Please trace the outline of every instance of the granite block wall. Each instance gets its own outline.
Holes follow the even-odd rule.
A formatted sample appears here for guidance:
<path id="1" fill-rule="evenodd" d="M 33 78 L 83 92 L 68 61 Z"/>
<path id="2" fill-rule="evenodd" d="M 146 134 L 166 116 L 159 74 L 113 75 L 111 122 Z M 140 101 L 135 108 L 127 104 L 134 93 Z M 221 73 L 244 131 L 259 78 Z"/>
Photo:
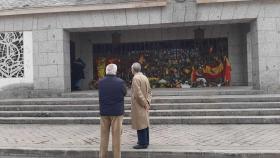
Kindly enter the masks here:
<path id="1" fill-rule="evenodd" d="M 173 27 L 198 26 L 204 26 L 225 24 L 250 23 L 249 36 L 243 34 L 241 38 L 239 34 L 233 34 L 229 45 L 232 56 L 233 64 L 240 65 L 238 62 L 251 64 L 249 58 L 251 57 L 252 69 L 251 74 L 252 78 L 251 82 L 255 89 L 263 89 L 269 91 L 275 91 L 279 90 L 280 76 L 279 50 L 280 14 L 280 2 L 275 0 L 260 0 L 241 2 L 198 4 L 193 0 L 187 0 L 183 2 L 178 2 L 174 0 L 167 0 L 168 4 L 164 7 L 140 8 L 117 10 L 89 11 L 70 13 L 34 14 L 28 15 L 6 16 L 0 17 L 0 32 L 17 31 L 32 31 L 33 37 L 33 56 L 34 62 L 33 66 L 34 72 L 34 78 L 33 89 L 38 90 L 56 90 L 64 92 L 70 91 L 69 41 L 70 41 L 69 32 L 86 31 L 120 30 L 133 29 L 166 28 Z M 242 74 L 251 72 L 248 64 L 246 69 L 241 71 Z M 250 78 L 238 77 L 238 81 L 250 80 Z M 248 51 L 247 47 L 251 47 L 251 56 L 246 54 Z M 250 42 L 239 41 L 238 39 L 250 39 Z M 237 52 L 246 52 L 239 54 L 233 54 Z M 233 69 L 233 73 L 240 73 Z M 172 34 L 167 36 L 172 39 Z M 241 43 L 242 47 L 236 47 Z M 237 30 L 242 28 L 232 28 Z M 251 42 L 251 46 L 247 45 Z"/>

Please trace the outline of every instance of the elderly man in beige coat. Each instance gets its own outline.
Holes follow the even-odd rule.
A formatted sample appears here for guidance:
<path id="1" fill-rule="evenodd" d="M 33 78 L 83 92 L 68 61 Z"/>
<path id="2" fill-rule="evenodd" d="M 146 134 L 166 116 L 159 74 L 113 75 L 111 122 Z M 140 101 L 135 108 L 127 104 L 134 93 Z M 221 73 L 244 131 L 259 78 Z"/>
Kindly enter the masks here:
<path id="1" fill-rule="evenodd" d="M 149 112 L 151 101 L 151 90 L 149 81 L 147 77 L 141 73 L 141 65 L 138 63 L 134 63 L 131 68 L 132 72 L 134 76 L 132 81 L 131 92 L 131 114 L 132 128 L 136 130 L 137 130 L 138 140 L 138 141 L 137 145 L 132 148 L 136 149 L 144 149 L 148 147 L 149 143 L 149 125 L 150 127 L 149 118 Z"/>

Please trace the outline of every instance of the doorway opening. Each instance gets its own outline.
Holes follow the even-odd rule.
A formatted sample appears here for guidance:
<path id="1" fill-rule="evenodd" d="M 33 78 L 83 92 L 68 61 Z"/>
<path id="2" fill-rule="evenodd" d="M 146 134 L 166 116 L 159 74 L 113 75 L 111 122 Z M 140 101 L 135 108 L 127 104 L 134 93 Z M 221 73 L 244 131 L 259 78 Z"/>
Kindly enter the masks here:
<path id="1" fill-rule="evenodd" d="M 226 25 L 219 25 L 184 27 L 151 28 L 141 29 L 114 30 L 79 32 L 73 32 L 70 34 L 73 47 L 73 54 L 71 65 L 72 68 L 75 60 L 81 59 L 84 64 L 84 78 L 81 79 L 80 89 L 85 90 L 96 89 L 98 81 L 105 76 L 105 69 L 107 64 L 114 63 L 118 65 L 118 76 L 125 80 L 129 87 L 133 75 L 130 73 L 132 62 L 138 62 L 142 64 L 142 70 L 148 77 L 153 88 L 185 88 L 208 87 L 235 86 L 248 86 L 248 79 L 250 69 L 248 67 L 250 60 L 247 56 L 246 38 L 247 34 L 246 24 L 228 24 Z M 230 79 L 230 83 L 226 83 L 226 74 Z"/>
<path id="2" fill-rule="evenodd" d="M 217 38 L 211 39 L 196 40 L 192 39 L 176 40 L 155 41 L 149 42 L 125 43 L 119 44 L 106 43 L 104 44 L 93 44 L 93 61 L 94 59 L 93 69 L 94 79 L 97 81 L 105 76 L 105 68 L 107 64 L 113 63 L 118 65 L 118 76 L 126 81 L 127 85 L 131 85 L 131 81 L 132 77 L 130 72 L 130 68 L 133 62 L 139 62 L 142 67 L 142 72 L 149 78 L 151 86 L 154 88 L 182 88 L 182 86 L 199 87 L 220 86 L 224 85 L 224 70 L 225 58 L 228 58 L 228 48 L 227 44 L 228 42 L 227 38 Z"/>

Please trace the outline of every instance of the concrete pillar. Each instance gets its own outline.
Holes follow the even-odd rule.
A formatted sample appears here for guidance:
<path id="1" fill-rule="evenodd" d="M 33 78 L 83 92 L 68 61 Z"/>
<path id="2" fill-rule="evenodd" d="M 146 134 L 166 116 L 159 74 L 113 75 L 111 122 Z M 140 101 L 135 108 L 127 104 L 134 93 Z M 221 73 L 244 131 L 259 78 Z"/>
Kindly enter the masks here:
<path id="1" fill-rule="evenodd" d="M 66 92 L 70 91 L 71 86 L 70 77 L 70 40 L 69 33 L 61 29 L 52 29 L 48 30 L 39 30 L 33 31 L 34 66 L 34 89 L 36 90 L 62 92 Z"/>
<path id="2" fill-rule="evenodd" d="M 252 86 L 253 85 L 252 72 L 252 32 L 248 32 L 246 38 L 247 36 L 247 74 L 248 86 Z"/>
<path id="3" fill-rule="evenodd" d="M 253 84 L 255 88 L 265 90 L 269 92 L 276 91 L 280 91 L 280 55 L 279 51 L 280 37 L 280 22 L 278 18 L 274 18 L 260 17 L 255 21 L 251 24 L 252 40 L 252 46 L 253 54 L 252 52 L 253 74 Z"/>

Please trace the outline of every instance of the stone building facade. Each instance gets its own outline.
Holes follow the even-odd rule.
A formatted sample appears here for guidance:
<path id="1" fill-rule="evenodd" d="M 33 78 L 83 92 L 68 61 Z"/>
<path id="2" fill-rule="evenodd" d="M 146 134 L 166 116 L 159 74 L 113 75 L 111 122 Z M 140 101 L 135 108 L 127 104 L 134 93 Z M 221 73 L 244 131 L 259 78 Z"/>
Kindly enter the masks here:
<path id="1" fill-rule="evenodd" d="M 2 97 L 23 95 L 27 96 L 41 94 L 52 94 L 71 91 L 70 40 L 76 42 L 76 54 L 86 61 L 87 65 L 91 65 L 91 55 L 92 43 L 96 43 L 110 41 L 109 35 L 116 30 L 121 31 L 123 37 L 122 41 L 128 41 L 195 38 L 192 30 L 198 27 L 205 28 L 205 37 L 228 37 L 229 57 L 232 63 L 233 84 L 238 85 L 251 85 L 256 89 L 264 90 L 270 92 L 280 90 L 280 54 L 279 50 L 280 40 L 280 1 L 276 0 L 99 0 L 91 1 L 61 0 L 37 1 L 27 0 L 19 3 L 14 0 L 0 0 L 3 5 L 0 8 L 0 41 L 12 41 L 16 38 L 11 33 L 21 33 L 23 52 L 22 58 L 16 58 L 12 55 L 21 52 L 14 48 L 15 53 L 1 53 L 1 74 L 10 74 L 15 71 L 21 72 L 23 76 L 15 76 L 9 75 L 0 78 L 0 87 L 3 93 Z M 87 84 L 93 75 L 90 67 L 88 67 L 83 85 L 87 90 Z M 4 52 L 7 46 L 10 50 L 12 45 L 0 42 L 0 49 Z M 9 64 L 8 57 L 13 60 L 12 65 L 20 64 L 7 68 Z M 14 46 L 19 44 L 15 41 Z"/>

